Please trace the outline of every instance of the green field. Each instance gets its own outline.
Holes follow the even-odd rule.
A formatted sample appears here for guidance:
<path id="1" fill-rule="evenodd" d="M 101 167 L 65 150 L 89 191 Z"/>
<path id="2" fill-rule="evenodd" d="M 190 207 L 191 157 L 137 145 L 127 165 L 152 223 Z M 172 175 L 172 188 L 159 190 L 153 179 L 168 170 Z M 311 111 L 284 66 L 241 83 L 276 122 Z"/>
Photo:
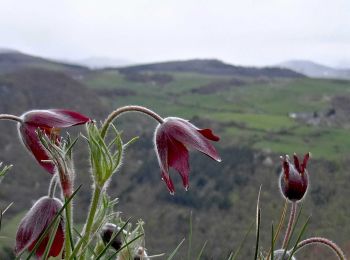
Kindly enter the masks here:
<path id="1" fill-rule="evenodd" d="M 248 78 L 239 78 L 246 83 L 240 86 L 230 85 L 225 89 L 216 89 L 215 85 L 220 85 L 224 82 L 229 82 L 229 76 L 215 76 L 192 73 L 167 73 L 174 80 L 165 84 L 157 84 L 153 82 L 135 82 L 128 80 L 125 75 L 113 70 L 109 70 L 91 74 L 84 78 L 83 82 L 90 87 L 96 89 L 126 89 L 133 90 L 135 94 L 109 100 L 113 105 L 118 106 L 130 104 L 137 104 L 146 106 L 158 111 L 163 115 L 177 115 L 191 119 L 196 116 L 216 122 L 219 126 L 215 130 L 226 139 L 225 144 L 231 144 L 248 145 L 258 149 L 263 149 L 278 153 L 290 153 L 294 151 L 301 153 L 311 151 L 314 157 L 332 160 L 345 156 L 350 153 L 350 133 L 347 129 L 338 126 L 310 125 L 288 117 L 288 113 L 310 113 L 322 111 L 333 107 L 333 98 L 339 96 L 350 96 L 350 81 L 311 79 L 306 78 L 298 79 L 276 79 L 259 81 Z M 211 85 L 212 89 L 208 93 L 202 94 L 195 91 L 206 85 Z M 148 75 L 152 75 L 152 72 L 144 72 Z"/>

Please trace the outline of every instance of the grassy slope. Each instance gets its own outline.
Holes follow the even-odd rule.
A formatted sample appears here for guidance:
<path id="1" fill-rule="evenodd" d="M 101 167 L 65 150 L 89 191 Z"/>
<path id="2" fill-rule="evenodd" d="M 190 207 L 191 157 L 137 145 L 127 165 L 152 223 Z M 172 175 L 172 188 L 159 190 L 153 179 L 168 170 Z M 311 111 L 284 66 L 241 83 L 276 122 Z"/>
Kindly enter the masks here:
<path id="1" fill-rule="evenodd" d="M 121 89 L 133 89 L 138 94 L 112 100 L 116 105 L 137 104 L 148 106 L 165 115 L 171 114 L 190 118 L 196 115 L 220 122 L 224 127 L 217 129 L 229 143 L 246 143 L 252 147 L 270 150 L 279 153 L 289 153 L 293 151 L 300 153 L 312 151 L 314 158 L 324 158 L 333 160 L 350 152 L 350 132 L 345 129 L 326 127 L 309 126 L 299 123 L 287 116 L 289 112 L 310 112 L 323 110 L 331 107 L 330 101 L 333 96 L 350 95 L 350 82 L 312 79 L 276 80 L 260 83 L 250 82 L 246 85 L 208 94 L 201 94 L 193 93 L 193 89 L 222 80 L 227 80 L 227 77 L 212 76 L 190 73 L 173 73 L 174 80 L 168 84 L 160 85 L 150 83 L 134 82 L 127 81 L 123 75 L 113 71 L 105 71 L 88 76 L 84 80 L 87 85 L 94 88 Z"/>

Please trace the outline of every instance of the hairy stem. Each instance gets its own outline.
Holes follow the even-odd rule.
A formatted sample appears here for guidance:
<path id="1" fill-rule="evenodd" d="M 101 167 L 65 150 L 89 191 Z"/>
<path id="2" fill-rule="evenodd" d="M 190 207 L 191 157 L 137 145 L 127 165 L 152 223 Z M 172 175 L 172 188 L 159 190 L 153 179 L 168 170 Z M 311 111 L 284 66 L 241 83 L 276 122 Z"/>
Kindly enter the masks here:
<path id="1" fill-rule="evenodd" d="M 293 226 L 297 211 L 297 204 L 296 202 L 292 202 L 292 206 L 291 208 L 289 220 L 287 228 L 283 242 L 282 247 L 284 249 L 286 249 L 288 242 L 290 238 L 291 232 Z"/>
<path id="2" fill-rule="evenodd" d="M 50 198 L 54 198 L 55 193 L 58 181 L 58 175 L 56 174 L 54 174 L 50 182 L 48 191 L 48 195 Z"/>
<path id="3" fill-rule="evenodd" d="M 340 247 L 330 240 L 322 237 L 313 237 L 304 240 L 298 243 L 297 247 L 296 252 L 308 245 L 317 244 L 321 244 L 328 247 L 337 255 L 340 260 L 346 260 L 346 257 L 342 250 L 341 251 Z"/>
<path id="4" fill-rule="evenodd" d="M 13 115 L 7 114 L 0 114 L 0 120 L 9 120 L 16 121 L 20 123 L 23 123 L 23 120 L 19 117 Z"/>
<path id="5" fill-rule="evenodd" d="M 101 188 L 97 186 L 95 186 L 91 203 L 90 208 L 85 226 L 83 235 L 77 244 L 74 251 L 75 251 L 79 250 L 83 243 L 87 243 L 84 241 L 88 241 L 90 240 L 91 232 L 94 220 L 95 215 L 98 205 L 101 193 Z M 80 258 L 79 257 L 80 260 L 85 259 L 85 254 L 86 253 L 82 252 Z"/>
<path id="6" fill-rule="evenodd" d="M 162 123 L 164 122 L 163 118 L 153 111 L 147 108 L 140 106 L 132 105 L 127 106 L 121 107 L 115 110 L 111 113 L 109 115 L 103 124 L 101 130 L 101 134 L 102 138 L 104 138 L 108 129 L 109 126 L 115 118 L 116 118 L 121 114 L 127 112 L 138 112 L 146 114 L 150 116 L 160 123 Z"/>
<path id="7" fill-rule="evenodd" d="M 73 223 L 72 212 L 72 202 L 70 201 L 67 205 L 65 209 L 66 219 L 66 223 L 65 234 L 65 257 L 67 260 L 70 256 L 72 252 L 72 240 L 73 242 L 72 233 L 72 227 Z M 67 198 L 64 199 L 67 200 Z"/>

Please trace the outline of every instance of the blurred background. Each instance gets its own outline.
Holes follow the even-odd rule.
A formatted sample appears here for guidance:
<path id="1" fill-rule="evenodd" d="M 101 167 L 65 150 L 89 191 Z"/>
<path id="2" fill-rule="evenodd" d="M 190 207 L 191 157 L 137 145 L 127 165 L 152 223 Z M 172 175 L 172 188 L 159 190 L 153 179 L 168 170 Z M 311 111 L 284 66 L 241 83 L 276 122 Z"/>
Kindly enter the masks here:
<path id="1" fill-rule="evenodd" d="M 188 237 L 190 212 L 193 213 L 193 255 L 199 252 L 204 242 L 208 242 L 202 259 L 223 259 L 237 249 L 255 216 L 257 194 L 261 184 L 262 230 L 262 247 L 268 248 L 270 244 L 271 222 L 277 223 L 284 202 L 278 191 L 278 179 L 281 169 L 279 155 L 312 152 L 312 158 L 309 165 L 311 185 L 305 199 L 301 221 L 312 215 L 307 234 L 325 236 L 335 241 L 350 255 L 350 208 L 349 204 L 350 156 L 350 2 L 345 0 L 320 0 L 176 1 L 165 0 L 113 1 L 0 1 L 0 113 L 21 114 L 29 109 L 62 108 L 73 109 L 101 121 L 115 108 L 129 104 L 145 105 L 163 116 L 177 116 L 189 119 L 199 127 L 212 128 L 221 138 L 221 142 L 216 145 L 223 159 L 220 165 L 198 153 L 191 153 L 190 191 L 184 192 L 178 173 L 171 172 L 176 188 L 176 196 L 171 196 L 162 182 L 152 141 L 155 123 L 143 116 L 126 114 L 115 124 L 124 134 L 125 140 L 134 136 L 141 136 L 130 148 L 120 172 L 115 175 L 109 187 L 111 196 L 120 198 L 118 208 L 125 218 L 132 216 L 135 222 L 142 217 L 146 224 L 146 246 L 151 254 L 170 253 L 184 237 Z M 4 209 L 9 203 L 15 202 L 3 218 L 0 234 L 0 259 L 12 259 L 11 253 L 18 222 L 36 199 L 46 194 L 49 177 L 23 148 L 16 134 L 16 127 L 12 122 L 2 121 L 0 125 L 0 161 L 14 166 L 2 182 L 0 188 L 0 208 Z M 91 181 L 86 142 L 80 137 L 76 150 L 77 185 L 84 184 L 75 204 L 76 221 L 83 221 L 90 198 Z M 331 259 L 327 249 L 313 247 L 298 254 L 300 259 Z M 239 259 L 251 259 L 254 252 L 254 234 L 250 233 Z M 187 252 L 186 241 L 175 259 L 183 259 Z M 78 127 L 70 131 L 74 136 L 86 130 Z"/>

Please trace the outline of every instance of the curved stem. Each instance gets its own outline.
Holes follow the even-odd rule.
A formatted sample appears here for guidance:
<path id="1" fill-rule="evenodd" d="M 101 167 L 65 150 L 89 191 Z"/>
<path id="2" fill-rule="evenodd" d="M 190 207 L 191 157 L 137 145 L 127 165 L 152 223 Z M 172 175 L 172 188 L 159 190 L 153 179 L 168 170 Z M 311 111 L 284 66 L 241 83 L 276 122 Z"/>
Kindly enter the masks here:
<path id="1" fill-rule="evenodd" d="M 48 196 L 51 198 L 53 198 L 55 193 L 58 181 L 58 177 L 57 174 L 54 174 L 50 182 L 48 192 Z"/>
<path id="2" fill-rule="evenodd" d="M 9 120 L 16 121 L 20 123 L 23 123 L 23 120 L 19 117 L 13 115 L 7 114 L 0 114 L 0 120 Z"/>
<path id="3" fill-rule="evenodd" d="M 306 239 L 298 243 L 295 253 L 305 246 L 313 244 L 322 244 L 329 247 L 338 257 L 341 260 L 346 260 L 346 257 L 342 250 L 341 251 L 340 247 L 330 240 L 322 237 L 311 237 L 313 238 Z"/>
<path id="4" fill-rule="evenodd" d="M 297 208 L 297 204 L 296 202 L 292 202 L 292 205 L 289 220 L 287 228 L 283 242 L 282 247 L 284 249 L 286 249 L 288 244 L 288 242 L 290 238 L 291 232 L 294 222 L 296 216 Z"/>
<path id="5" fill-rule="evenodd" d="M 147 108 L 140 106 L 132 105 L 127 106 L 121 107 L 115 110 L 111 113 L 109 115 L 103 124 L 101 130 L 101 134 L 102 138 L 104 138 L 108 129 L 109 126 L 115 118 L 116 118 L 121 114 L 127 112 L 140 112 L 146 114 L 150 116 L 160 123 L 162 123 L 164 122 L 163 118 L 153 111 Z"/>

